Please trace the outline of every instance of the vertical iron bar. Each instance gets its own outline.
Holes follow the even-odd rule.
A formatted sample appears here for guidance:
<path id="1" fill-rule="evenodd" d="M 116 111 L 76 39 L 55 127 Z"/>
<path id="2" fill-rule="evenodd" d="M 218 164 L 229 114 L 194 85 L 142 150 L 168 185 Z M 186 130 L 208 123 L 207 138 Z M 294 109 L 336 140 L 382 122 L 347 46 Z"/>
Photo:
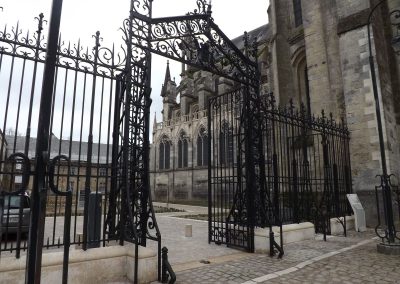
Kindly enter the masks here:
<path id="1" fill-rule="evenodd" d="M 213 132 L 211 128 L 212 110 L 211 106 L 214 101 L 215 100 L 209 100 L 208 105 L 207 111 L 208 111 L 207 125 L 208 131 L 208 141 L 207 139 L 208 147 L 208 154 L 207 152 L 208 158 L 208 240 L 209 244 L 211 243 L 212 239 L 212 187 L 212 178 L 213 180 L 212 171 L 212 161 L 213 163 L 212 154 L 212 146 Z"/>
<path id="2" fill-rule="evenodd" d="M 82 99 L 82 104 L 80 120 L 80 126 L 79 147 L 78 153 L 77 172 L 77 188 L 76 190 L 77 194 L 75 200 L 76 202 L 75 207 L 75 211 L 77 214 L 78 205 L 79 200 L 80 202 L 80 183 L 81 175 L 80 177 L 81 163 L 82 144 L 83 134 L 83 127 L 84 119 L 86 94 L 87 78 L 87 73 L 85 73 L 84 76 L 83 84 Z M 76 213 L 74 219 L 74 243 L 76 238 L 77 219 L 78 217 Z M 78 242 L 80 246 L 81 243 L 80 236 Z M 88 54 L 88 52 L 85 53 Z M 79 43 L 78 46 L 79 48 Z"/>
<path id="3" fill-rule="evenodd" d="M 16 151 L 16 145 L 18 134 L 19 123 L 20 117 L 21 99 L 22 99 L 23 88 L 25 75 L 26 61 L 26 57 L 24 57 L 23 61 L 23 65 L 22 69 L 20 86 L 18 103 L 15 129 L 14 142 L 13 152 L 15 153 Z M 23 203 L 23 198 L 24 197 L 20 196 L 20 203 L 18 219 L 17 239 L 16 250 L 16 258 L 20 258 L 20 252 L 22 228 L 23 208 L 24 208 Z M 26 176 L 25 173 L 22 177 L 22 179 L 26 180 Z M 20 188 L 19 190 L 23 190 L 24 192 L 28 189 L 24 189 Z M 24 173 L 27 170 L 27 169 L 24 169 Z M 1 219 L 0 222 L 2 221 Z M 25 168 L 25 164 L 24 167 Z"/>
<path id="4" fill-rule="evenodd" d="M 63 264 L 62 283 L 67 284 L 68 282 L 68 272 L 69 260 L 70 238 L 71 223 L 72 197 L 73 193 L 71 189 L 67 189 L 66 201 L 65 206 L 65 211 L 64 232 L 64 245 Z"/>
<path id="5" fill-rule="evenodd" d="M 60 125 L 59 140 L 59 144 L 58 155 L 62 155 L 63 133 L 64 128 L 65 112 L 65 107 L 67 92 L 68 74 L 69 68 L 67 67 L 65 71 L 64 85 L 63 96 L 62 104 L 61 119 Z M 63 197 L 61 196 L 56 195 L 54 196 L 55 200 L 54 206 L 53 227 L 53 244 L 54 244 L 56 232 L 57 219 L 58 207 L 62 209 L 62 201 Z M 57 186 L 59 185 L 59 181 L 61 176 L 61 182 L 63 185 L 64 177 L 62 177 L 62 171 L 60 175 L 60 167 L 61 166 L 57 167 Z M 55 98 L 53 102 L 55 106 Z M 69 171 L 69 167 L 67 167 L 68 169 Z M 70 49 L 70 47 L 67 48 Z M 59 204 L 57 203 L 60 202 Z"/>
<path id="6" fill-rule="evenodd" d="M 110 142 L 112 114 L 113 89 L 114 87 L 114 80 L 116 80 L 114 68 L 113 70 L 112 68 L 111 73 L 109 100 L 108 120 L 107 133 L 107 143 L 106 157 L 107 173 L 105 181 L 106 188 L 105 189 L 105 198 L 104 211 L 103 218 L 104 216 L 103 229 L 103 245 L 105 248 L 106 244 L 107 218 L 107 211 L 109 211 L 109 207 L 110 203 L 108 201 L 109 195 L 112 190 L 110 187 L 110 193 L 108 184 L 109 180 L 109 173 L 112 175 L 112 169 L 109 169 L 109 165 L 110 163 L 109 159 L 110 149 Z M 112 48 L 112 52 L 111 65 L 114 66 L 115 64 L 114 59 L 115 49 L 114 44 Z M 118 93 L 115 93 L 115 96 L 118 97 Z M 112 176 L 111 180 L 112 183 Z M 115 83 L 118 84 L 118 82 Z M 109 234 L 108 237 L 109 240 Z"/>
<path id="7" fill-rule="evenodd" d="M 97 31 L 95 37 L 94 55 L 93 72 L 92 95 L 91 100 L 91 104 L 90 119 L 88 140 L 86 172 L 85 183 L 85 198 L 84 209 L 83 232 L 83 244 L 82 246 L 83 250 L 87 250 L 88 236 L 88 224 L 89 202 L 89 197 L 91 189 L 92 165 L 93 139 L 93 131 L 94 115 L 95 97 L 96 93 L 97 73 L 98 62 L 100 42 L 100 33 L 101 32 Z"/>
<path id="8" fill-rule="evenodd" d="M 74 188 L 70 187 L 70 181 L 71 175 L 73 174 L 79 176 L 79 167 L 78 169 L 78 173 L 74 173 L 71 172 L 71 161 L 72 149 L 75 118 L 76 98 L 77 92 L 78 72 L 79 71 L 75 70 L 74 83 L 73 95 L 72 104 L 71 120 L 70 129 L 70 134 L 68 154 L 69 159 L 68 160 L 68 173 L 72 173 L 68 174 L 66 183 L 67 185 L 67 190 L 70 189 L 71 191 L 71 207 L 72 207 L 72 203 L 73 193 Z M 78 217 L 74 217 L 74 221 L 73 242 L 75 242 L 76 234 L 76 218 Z M 77 52 L 78 58 L 80 54 L 80 41 L 78 41 L 77 50 L 76 48 Z M 78 59 L 75 62 L 75 68 L 79 67 Z M 77 215 L 76 204 L 75 209 L 75 216 L 78 216 Z M 78 191 L 76 191 L 76 195 L 78 198 Z M 68 201 L 68 196 L 66 199 L 66 204 Z M 76 198 L 76 203 L 77 203 L 78 200 Z M 78 188 L 78 182 L 76 188 Z M 67 211 L 65 214 L 66 215 Z M 71 209 L 72 212 L 72 208 Z"/>
<path id="9" fill-rule="evenodd" d="M 113 131 L 112 154 L 111 177 L 111 185 L 109 201 L 109 226 L 109 234 L 112 238 L 116 236 L 116 226 L 115 226 L 117 210 L 117 199 L 119 183 L 118 184 L 119 172 L 118 166 L 119 144 L 120 128 L 121 106 L 121 101 L 123 96 L 124 88 L 124 76 L 118 75 L 116 79 L 116 87 L 114 105 L 114 110 Z"/>
<path id="10" fill-rule="evenodd" d="M 102 170 L 103 174 L 105 169 L 106 173 L 107 176 L 107 167 L 104 167 L 104 163 L 102 166 L 101 163 L 100 159 L 101 151 L 101 139 L 102 133 L 103 111 L 104 95 L 105 83 L 105 77 L 102 77 L 101 84 L 100 106 L 99 114 L 98 139 L 97 151 L 96 180 L 96 190 L 95 188 L 96 196 L 96 202 L 97 204 L 97 200 L 100 196 L 98 195 L 99 191 L 99 181 L 102 175 L 101 176 L 100 170 Z M 97 224 L 97 218 L 98 210 L 95 210 L 94 215 L 94 226 L 93 231 L 96 232 L 98 231 L 96 230 L 98 225 L 100 226 L 100 224 Z M 95 239 L 96 243 L 100 243 L 101 237 L 100 235 L 99 237 L 100 239 Z M 102 206 L 102 201 L 103 196 L 101 195 L 100 202 L 100 206 Z M 97 237 L 97 234 L 94 234 L 94 237 Z M 101 216 L 101 211 L 100 214 Z"/>
<path id="11" fill-rule="evenodd" d="M 24 154 L 28 157 L 31 132 L 31 126 L 32 114 L 34 95 L 35 91 L 36 83 L 37 68 L 39 59 L 39 54 L 41 38 L 41 34 L 43 29 L 43 20 L 44 16 L 42 12 L 39 16 L 38 21 L 39 21 L 38 26 L 36 42 L 34 61 L 33 75 L 31 89 L 29 108 L 27 127 L 26 133 L 25 144 Z M 1 153 L 0 156 L 1 158 Z"/>
<path id="12" fill-rule="evenodd" d="M 8 81 L 7 97 L 5 107 L 5 113 L 4 117 L 3 128 L 2 128 L 4 132 L 2 141 L 7 141 L 6 140 L 6 135 L 5 135 L 8 117 L 9 109 L 10 97 L 11 93 L 11 89 L 13 78 L 15 62 L 15 57 L 13 56 L 11 60 L 10 73 L 10 75 Z M 4 147 L 5 143 L 3 142 L 2 142 L 0 148 L 0 157 L 2 157 L 4 153 Z M 16 44 L 14 44 L 13 47 L 13 53 L 17 52 L 16 51 Z M 18 42 L 18 37 L 16 34 L 15 42 Z M 19 29 L 19 26 L 17 23 L 16 31 L 20 30 Z M 6 34 L 6 31 L 3 33 Z M 14 146 L 14 150 L 15 152 L 15 148 Z"/>
<path id="13" fill-rule="evenodd" d="M 38 284 L 41 280 L 41 271 L 42 251 L 46 210 L 46 197 L 47 193 L 46 176 L 46 167 L 48 160 L 48 151 L 50 119 L 55 68 L 57 54 L 59 33 L 63 0 L 53 0 L 49 29 L 49 33 L 47 47 L 47 56 L 46 56 L 40 105 L 38 130 L 37 131 L 37 138 L 35 164 L 36 175 L 34 176 L 33 189 L 32 211 L 30 223 L 29 241 L 27 261 L 27 268 L 25 282 L 29 284 L 32 283 Z"/>

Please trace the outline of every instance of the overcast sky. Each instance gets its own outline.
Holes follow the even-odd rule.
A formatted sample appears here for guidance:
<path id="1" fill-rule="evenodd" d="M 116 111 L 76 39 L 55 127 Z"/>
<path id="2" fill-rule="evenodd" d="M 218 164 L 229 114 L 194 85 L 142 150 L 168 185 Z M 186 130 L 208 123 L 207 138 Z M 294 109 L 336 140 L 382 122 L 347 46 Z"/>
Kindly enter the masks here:
<path id="1" fill-rule="evenodd" d="M 124 18 L 128 16 L 130 0 L 116 0 L 112 1 L 96 0 L 64 0 L 61 27 L 62 39 L 75 42 L 80 38 L 85 45 L 93 46 L 92 35 L 99 30 L 104 40 L 101 45 L 110 46 L 112 42 L 117 42 L 122 38 L 119 29 Z M 245 1 L 231 0 L 212 0 L 214 21 L 228 37 L 234 38 L 242 35 L 244 31 L 249 31 L 267 23 L 268 19 L 267 12 L 269 0 L 249 0 Z M 23 31 L 30 30 L 34 32 L 35 23 L 34 17 L 43 12 L 48 20 L 50 11 L 52 0 L 0 0 L 0 6 L 4 7 L 0 15 L 0 30 L 5 25 L 14 26 L 18 20 Z M 153 0 L 154 17 L 161 17 L 177 15 L 183 15 L 196 8 L 196 0 Z M 163 81 L 166 62 L 165 58 L 153 56 L 152 91 L 153 104 L 152 109 L 152 122 L 154 113 L 157 112 L 158 121 L 161 120 L 162 101 L 160 95 L 161 85 Z M 180 64 L 171 63 L 171 73 L 179 83 Z"/>

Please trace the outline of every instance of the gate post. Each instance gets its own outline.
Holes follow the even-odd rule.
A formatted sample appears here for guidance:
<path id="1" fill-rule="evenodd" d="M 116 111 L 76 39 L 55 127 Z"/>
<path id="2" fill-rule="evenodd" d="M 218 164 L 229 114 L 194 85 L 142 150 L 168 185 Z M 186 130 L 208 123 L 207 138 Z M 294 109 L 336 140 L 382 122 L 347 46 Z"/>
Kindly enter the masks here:
<path id="1" fill-rule="evenodd" d="M 248 229 L 250 234 L 248 248 L 250 252 L 254 252 L 254 231 L 256 224 L 256 217 L 257 211 L 261 209 L 256 207 L 256 193 L 259 189 L 259 181 L 256 172 L 255 158 L 257 146 L 257 141 L 262 137 L 256 137 L 257 133 L 254 132 L 255 122 L 254 115 L 255 105 L 251 97 L 253 94 L 250 88 L 249 79 L 247 79 L 248 84 L 245 88 L 244 100 L 245 106 L 245 147 L 245 161 L 246 183 L 246 191 L 248 215 Z M 245 56 L 250 59 L 252 54 L 257 61 L 256 51 L 256 45 L 254 45 L 254 50 L 250 51 L 249 37 L 246 31 L 244 35 Z M 253 90 L 254 96 L 258 96 L 258 88 L 257 90 Z M 259 87 L 259 80 L 257 80 L 256 86 Z M 247 72 L 250 73 L 249 67 L 247 65 Z M 253 74 L 256 76 L 259 74 Z"/>
<path id="2" fill-rule="evenodd" d="M 53 0 L 49 28 L 47 48 L 41 96 L 35 158 L 36 166 L 33 184 L 32 203 L 31 207 L 32 211 L 30 223 L 28 252 L 27 257 L 27 267 L 25 279 L 25 283 L 40 283 L 41 279 L 41 272 L 42 252 L 46 211 L 47 186 L 46 181 L 49 145 L 49 132 L 53 90 L 56 59 L 57 55 L 59 33 L 63 0 Z"/>

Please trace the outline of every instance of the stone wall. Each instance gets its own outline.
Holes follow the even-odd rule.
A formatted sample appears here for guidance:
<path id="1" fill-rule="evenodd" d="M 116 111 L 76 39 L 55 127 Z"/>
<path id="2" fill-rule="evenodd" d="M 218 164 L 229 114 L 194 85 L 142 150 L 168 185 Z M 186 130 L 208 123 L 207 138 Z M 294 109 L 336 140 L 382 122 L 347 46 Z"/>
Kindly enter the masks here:
<path id="1" fill-rule="evenodd" d="M 345 98 L 347 122 L 351 133 L 351 156 L 353 175 L 354 189 L 358 191 L 373 190 L 375 185 L 379 184 L 379 180 L 374 177 L 381 172 L 381 165 L 375 106 L 369 60 L 367 26 L 362 27 L 348 26 L 346 30 L 340 34 L 340 58 L 344 85 L 343 89 Z M 388 57 L 388 44 L 385 40 L 382 23 L 378 16 L 374 21 L 374 25 L 372 37 L 373 49 L 376 65 L 376 70 L 383 122 L 387 161 L 390 172 L 397 173 L 399 168 L 399 147 L 398 143 L 399 139 L 398 127 L 396 121 L 395 105 L 393 100 L 392 85 Z M 362 17 L 366 23 L 369 10 L 365 10 L 366 1 L 355 1 L 351 7 L 357 15 L 349 15 L 346 11 L 347 1 L 338 1 L 338 13 L 340 22 L 350 22 L 348 17 Z M 356 11 L 356 2 L 358 2 L 358 11 Z"/>
<path id="2" fill-rule="evenodd" d="M 336 119 L 343 117 L 344 111 L 343 90 L 339 56 L 339 44 L 337 32 L 337 25 L 338 23 L 336 1 L 331 1 L 308 0 L 310 1 L 302 1 L 303 9 L 304 34 L 307 58 L 307 67 L 310 87 L 311 107 L 312 112 L 317 113 L 324 109 L 326 113 L 332 113 Z"/>
<path id="3" fill-rule="evenodd" d="M 290 7 L 288 0 L 270 0 L 269 20 L 272 28 L 272 37 L 270 41 L 270 47 L 272 58 L 273 90 L 278 101 L 283 104 L 287 104 L 289 100 L 294 97 L 294 92 L 293 69 L 290 60 L 290 46 L 287 40 L 288 36 L 288 31 L 290 19 L 288 15 Z"/>
<path id="4" fill-rule="evenodd" d="M 153 196 L 156 201 L 163 201 L 176 202 L 180 203 L 186 201 L 205 202 L 208 197 L 208 170 L 204 167 L 200 167 L 198 168 L 194 167 L 190 169 L 174 169 L 150 173 L 150 180 L 151 188 L 154 189 Z"/>
<path id="5" fill-rule="evenodd" d="M 366 210 L 367 225 L 372 226 L 376 225 L 376 202 L 374 192 L 375 186 L 380 184 L 380 180 L 375 176 L 382 173 L 376 114 L 376 110 L 369 59 L 368 36 L 366 23 L 369 15 L 369 0 L 358 0 L 352 1 L 338 0 L 340 58 L 343 81 L 343 86 L 346 108 L 346 116 L 351 135 L 350 147 L 353 176 L 353 188 L 358 194 Z M 392 53 L 390 44 L 385 35 L 382 14 L 382 10 L 378 9 L 373 20 L 371 39 L 377 80 L 385 146 L 386 159 L 389 173 L 399 174 L 399 131 L 396 119 L 398 113 L 396 99 L 392 88 L 399 82 L 392 79 L 398 75 L 393 73 L 393 63 L 396 59 L 390 60 Z"/>
<path id="6" fill-rule="evenodd" d="M 130 244 L 123 246 L 114 246 L 90 249 L 86 251 L 71 249 L 69 255 L 68 277 L 69 283 L 115 283 L 127 280 L 134 281 L 135 246 Z M 22 255 L 20 259 L 12 257 L 2 257 L 0 260 L 0 283 L 25 283 L 26 255 Z M 143 247 L 139 247 L 138 260 L 138 283 L 150 283 L 157 280 L 157 254 L 154 250 Z M 62 283 L 63 261 L 63 252 L 48 252 L 43 253 L 42 260 L 42 283 Z"/>
<path id="7" fill-rule="evenodd" d="M 367 47 L 367 28 L 363 27 L 340 35 L 341 63 L 344 86 L 343 88 L 346 106 L 346 116 L 349 129 L 351 133 L 350 149 L 353 175 L 353 187 L 357 190 L 372 190 L 371 185 L 376 183 L 375 176 L 380 165 L 379 160 L 379 149 L 376 125 L 375 106 L 370 75 Z"/>

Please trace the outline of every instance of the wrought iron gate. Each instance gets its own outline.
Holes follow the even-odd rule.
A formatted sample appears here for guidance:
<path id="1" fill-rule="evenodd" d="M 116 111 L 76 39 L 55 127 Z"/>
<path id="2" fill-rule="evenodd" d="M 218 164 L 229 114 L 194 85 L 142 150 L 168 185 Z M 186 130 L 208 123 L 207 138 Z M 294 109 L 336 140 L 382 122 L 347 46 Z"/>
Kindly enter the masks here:
<path id="1" fill-rule="evenodd" d="M 210 100 L 208 112 L 209 116 L 208 124 L 209 142 L 209 149 L 212 149 L 209 153 L 209 195 L 208 199 L 209 203 L 209 242 L 213 242 L 246 249 L 252 251 L 254 247 L 254 227 L 249 221 L 251 218 L 253 207 L 248 203 L 250 192 L 246 190 L 245 153 L 245 127 L 243 118 L 246 115 L 243 108 L 244 91 L 243 87 L 231 92 L 215 97 Z"/>
<path id="2" fill-rule="evenodd" d="M 211 4 L 204 0 L 197 0 L 197 9 L 184 16 L 161 18 L 151 18 L 151 1 L 145 0 L 138 3 L 137 7 L 142 7 L 144 11 L 135 10 L 133 14 L 135 29 L 132 44 L 141 50 L 138 54 L 149 56 L 151 52 L 183 63 L 198 69 L 208 71 L 216 75 L 230 79 L 241 86 L 240 91 L 241 108 L 238 112 L 242 123 L 235 131 L 239 129 L 239 133 L 229 133 L 231 126 L 227 125 L 225 144 L 227 148 L 239 147 L 241 158 L 237 159 L 243 163 L 234 166 L 234 160 L 227 151 L 220 158 L 215 153 L 208 160 L 212 162 L 215 158 L 222 159 L 226 176 L 220 175 L 221 179 L 217 183 L 226 182 L 232 187 L 230 193 L 225 192 L 216 192 L 217 200 L 210 203 L 220 203 L 221 207 L 231 209 L 232 202 L 234 203 L 233 210 L 223 213 L 215 219 L 214 223 L 222 224 L 226 220 L 223 240 L 214 240 L 210 235 L 219 233 L 213 232 L 210 224 L 209 241 L 223 242 L 238 247 L 245 247 L 250 251 L 254 251 L 254 227 L 257 221 L 256 211 L 252 210 L 256 195 L 260 190 L 260 165 L 258 161 L 261 157 L 256 149 L 261 146 L 261 139 L 258 132 L 258 127 L 254 110 L 257 104 L 257 99 L 259 95 L 260 75 L 257 62 L 257 38 L 251 43 L 246 33 L 244 37 L 244 50 L 239 50 L 214 22 L 212 17 Z M 214 212 L 210 211 L 209 218 Z M 247 189 L 255 191 L 249 193 Z M 220 99 L 226 99 L 223 95 Z M 213 179 L 210 175 L 209 180 Z"/>
<path id="3" fill-rule="evenodd" d="M 96 32 L 93 49 L 83 47 L 80 43 L 66 43 L 61 39 L 50 50 L 42 33 L 44 21 L 43 14 L 38 17 L 37 33 L 24 35 L 18 26 L 0 31 L 0 74 L 8 84 L 7 90 L 1 93 L 0 122 L 2 129 L 0 143 L 0 179 L 2 196 L 0 203 L 3 207 L 2 228 L 6 230 L 1 243 L 1 253 L 16 252 L 17 258 L 27 248 L 29 261 L 27 279 L 32 282 L 40 280 L 42 248 L 64 248 L 64 282 L 67 282 L 69 245 L 81 245 L 85 249 L 118 241 L 121 245 L 126 241 L 134 243 L 137 252 L 139 244 L 145 246 L 148 240 L 157 241 L 159 250 L 159 279 L 161 270 L 161 238 L 152 206 L 149 185 L 149 126 L 151 53 L 155 53 L 231 79 L 245 86 L 246 112 L 251 109 L 250 98 L 258 93 L 259 79 L 257 65 L 252 57 L 256 53 L 243 54 L 220 30 L 211 17 L 211 5 L 202 0 L 197 0 L 198 9 L 184 16 L 156 19 L 152 17 L 152 0 L 131 0 L 130 17 L 125 20 L 122 28 L 125 47 L 120 51 L 102 46 L 100 32 Z M 49 98 L 45 100 L 39 98 L 39 85 L 54 77 L 54 86 L 50 83 Z M 51 52 L 55 73 L 42 77 L 41 72 Z M 9 228 L 14 219 L 18 220 L 17 240 L 11 239 Z M 26 196 L 32 190 L 32 213 L 22 207 L 22 203 L 31 201 Z M 96 208 L 92 221 L 88 212 L 92 203 L 101 208 L 101 218 Z M 15 196 L 18 200 L 20 210 L 16 215 L 10 206 Z M 22 234 L 28 225 L 30 230 L 29 245 L 22 238 Z M 43 114 L 48 117 L 49 127 L 40 125 L 40 118 Z M 248 141 L 242 141 L 244 151 L 252 151 Z M 56 12 L 61 14 L 61 6 L 54 5 Z M 52 31 L 50 36 L 55 39 L 59 33 Z M 247 178 L 248 185 L 253 182 L 253 178 Z M 30 223 L 24 221 L 31 214 Z M 135 277 L 138 269 L 136 260 Z"/>
<path id="4" fill-rule="evenodd" d="M 40 278 L 42 248 L 65 248 L 64 275 L 67 276 L 69 248 L 71 244 L 81 245 L 85 249 L 118 241 L 121 245 L 126 241 L 134 243 L 136 251 L 150 239 L 158 242 L 160 266 L 161 238 L 152 206 L 149 185 L 149 127 L 151 54 L 155 53 L 233 80 L 240 88 L 212 99 L 209 107 L 210 167 L 209 240 L 254 251 L 254 227 L 281 226 L 289 215 L 299 221 L 310 217 L 297 207 L 301 200 L 320 200 L 328 206 L 316 206 L 318 212 L 325 208 L 329 216 L 340 215 L 346 206 L 337 206 L 330 200 L 343 200 L 343 193 L 351 190 L 347 146 L 348 134 L 346 128 L 324 119 L 306 118 L 276 108 L 270 98 L 265 101 L 259 96 L 259 74 L 256 60 L 257 44 L 245 36 L 244 52 L 238 49 L 213 21 L 210 4 L 203 0 L 197 0 L 197 9 L 182 17 L 152 18 L 152 0 L 131 0 L 130 15 L 123 23 L 124 50 L 102 47 L 100 33 L 96 33 L 93 49 L 85 48 L 79 44 L 64 43 L 61 39 L 54 49 L 55 63 L 54 86 L 50 89 L 51 100 L 39 100 L 39 88 L 44 79 L 41 75 L 49 49 L 42 34 L 44 21 L 42 14 L 38 18 L 37 33 L 22 33 L 19 26 L 0 31 L 0 78 L 7 82 L 6 90 L 1 92 L 0 119 L 0 187 L 1 194 L 0 205 L 7 210 L 0 210 L 3 238 L 0 245 L 0 253 L 16 252 L 18 258 L 28 247 L 21 235 L 29 224 L 23 220 L 30 214 L 23 207 L 26 193 L 33 189 L 32 209 L 29 242 L 35 244 L 35 248 L 29 247 L 28 258 L 36 264 L 28 273 L 27 279 Z M 302 170 L 311 161 L 298 159 L 301 147 L 296 146 L 309 139 L 303 137 L 319 137 L 324 145 L 313 157 L 324 157 L 323 167 L 319 167 L 318 174 L 324 179 L 313 179 L 314 191 L 299 189 L 298 184 L 310 185 L 308 177 L 318 172 Z M 90 220 L 88 212 L 92 194 L 102 207 L 100 222 Z M 39 117 L 44 113 L 49 116 L 49 129 L 41 126 Z M 12 222 L 17 224 L 17 239 L 10 239 L 9 229 Z M 11 207 L 14 198 L 18 204 L 18 212 Z M 98 231 L 100 225 L 100 238 L 94 232 Z M 93 223 L 93 232 L 88 230 Z M 136 260 L 135 277 L 138 269 Z"/>

